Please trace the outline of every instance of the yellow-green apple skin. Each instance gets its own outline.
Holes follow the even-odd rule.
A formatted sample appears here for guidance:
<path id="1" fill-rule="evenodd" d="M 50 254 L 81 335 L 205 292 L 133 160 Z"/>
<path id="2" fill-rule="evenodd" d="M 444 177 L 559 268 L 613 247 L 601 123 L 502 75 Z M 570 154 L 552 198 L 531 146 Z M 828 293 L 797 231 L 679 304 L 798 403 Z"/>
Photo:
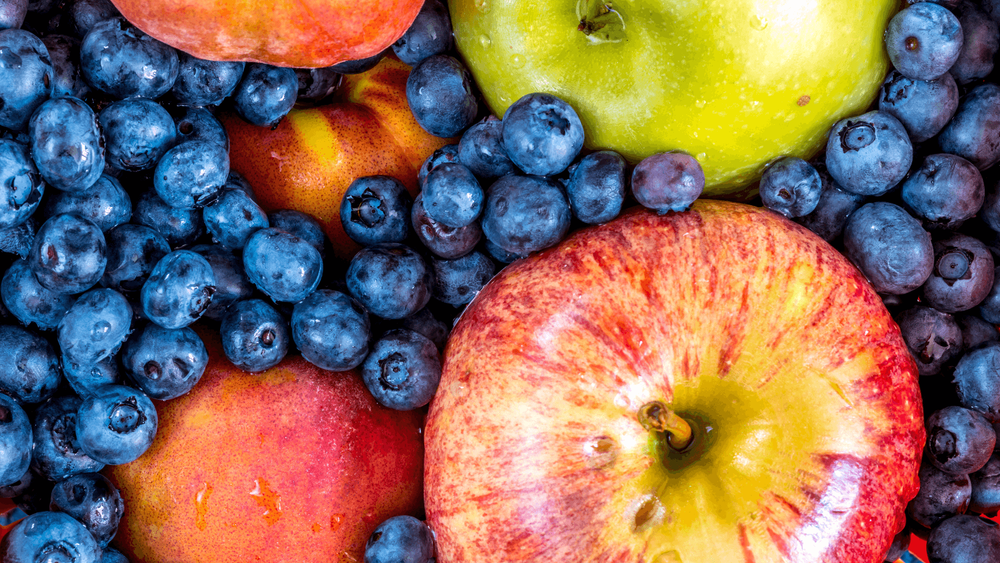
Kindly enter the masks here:
<path id="1" fill-rule="evenodd" d="M 863 113 L 873 101 L 890 65 L 882 43 L 885 27 L 899 7 L 897 0 L 609 0 L 450 0 L 449 4 L 457 47 L 493 112 L 501 117 L 508 106 L 525 94 L 544 91 L 562 97 L 574 107 L 584 124 L 587 147 L 615 149 L 633 163 L 655 152 L 679 150 L 696 157 L 706 172 L 706 195 L 746 196 L 767 163 L 781 156 L 811 157 L 824 145 L 828 130 L 839 119 Z M 596 20 L 610 23 L 588 35 L 579 29 L 589 6 L 610 5 L 612 9 Z"/>
<path id="2" fill-rule="evenodd" d="M 558 246 L 508 266 L 488 283 L 464 312 L 448 340 L 440 386 L 430 406 L 425 432 L 425 505 L 429 524 L 436 533 L 438 563 L 525 562 L 568 563 L 878 563 L 905 522 L 904 507 L 917 491 L 920 454 L 925 437 L 917 373 L 898 328 L 865 278 L 831 246 L 796 224 L 769 211 L 734 202 L 699 200 L 690 211 L 663 215 L 635 210 L 610 223 L 578 232 Z M 696 436 L 689 452 L 673 452 L 658 432 L 646 430 L 638 414 L 642 405 L 659 401 L 691 423 Z"/>

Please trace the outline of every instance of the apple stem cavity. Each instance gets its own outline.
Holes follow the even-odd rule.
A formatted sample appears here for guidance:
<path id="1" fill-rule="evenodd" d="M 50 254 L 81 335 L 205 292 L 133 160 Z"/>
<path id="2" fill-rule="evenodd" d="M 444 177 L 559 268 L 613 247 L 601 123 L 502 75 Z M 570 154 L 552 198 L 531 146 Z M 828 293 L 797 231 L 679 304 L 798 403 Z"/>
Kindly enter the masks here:
<path id="1" fill-rule="evenodd" d="M 651 401 L 640 407 L 638 415 L 639 422 L 648 430 L 662 433 L 666 435 L 666 443 L 673 449 L 678 452 L 687 450 L 693 441 L 693 433 L 691 425 L 683 418 L 678 415 L 660 401 Z"/>
<path id="2" fill-rule="evenodd" d="M 620 12 L 613 7 L 611 0 L 578 0 L 577 13 L 580 22 L 577 29 L 586 35 L 589 41 L 597 43 L 624 41 L 625 22 Z"/>

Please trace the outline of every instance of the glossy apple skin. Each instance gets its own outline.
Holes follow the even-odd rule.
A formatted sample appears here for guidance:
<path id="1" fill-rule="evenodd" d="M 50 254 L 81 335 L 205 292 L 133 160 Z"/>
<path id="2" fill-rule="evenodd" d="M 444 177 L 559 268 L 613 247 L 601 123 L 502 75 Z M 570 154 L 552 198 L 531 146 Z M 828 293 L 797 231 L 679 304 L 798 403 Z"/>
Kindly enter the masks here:
<path id="1" fill-rule="evenodd" d="M 698 200 L 689 212 L 662 215 L 633 211 L 606 225 L 582 230 L 554 248 L 508 266 L 484 288 L 461 317 L 448 341 L 441 384 L 430 406 L 426 429 L 425 504 L 429 523 L 437 535 L 438 563 L 523 562 L 763 563 L 772 562 L 878 563 L 905 521 L 904 506 L 917 493 L 919 458 L 925 435 L 916 369 L 894 322 L 865 278 L 830 245 L 801 227 L 765 209 L 729 202 Z M 694 453 L 674 459 L 662 455 L 662 441 L 639 424 L 637 410 L 652 399 L 664 402 L 697 428 Z"/>
<path id="2" fill-rule="evenodd" d="M 114 543 L 134 563 L 203 563 L 223 561 L 271 563 L 344 563 L 362 560 L 365 542 L 378 523 L 397 514 L 422 515 L 422 412 L 396 412 L 376 404 L 357 373 L 323 371 L 295 355 L 262 374 L 247 374 L 228 363 L 216 339 L 204 336 L 212 359 L 204 375 L 189 395 L 157 404 L 160 424 L 153 447 L 133 463 L 108 468 L 107 475 L 120 487 L 127 508 Z"/>
<path id="3" fill-rule="evenodd" d="M 400 180 L 414 197 L 418 192 L 417 170 L 434 150 L 457 140 L 436 137 L 426 132 L 415 120 L 405 99 L 405 84 L 411 68 L 395 58 L 387 57 L 371 70 L 361 74 L 345 76 L 337 101 L 313 108 L 294 109 L 273 129 L 249 124 L 234 113 L 221 113 L 220 118 L 230 136 L 230 167 L 245 176 L 253 187 L 259 203 L 267 210 L 293 209 L 310 214 L 322 223 L 338 257 L 348 259 L 361 248 L 349 238 L 340 223 L 339 207 L 348 186 L 356 177 L 379 174 L 390 175 Z"/>
<path id="4" fill-rule="evenodd" d="M 422 4 L 420 0 L 111 0 L 129 21 L 154 38 L 202 59 L 257 62 L 279 66 L 309 68 L 329 66 L 340 62 L 370 57 L 388 48 L 405 32 L 416 17 Z"/>
<path id="5" fill-rule="evenodd" d="M 579 6 L 590 0 L 453 0 L 449 3 L 457 46 L 494 114 L 502 116 L 508 106 L 525 94 L 540 91 L 558 95 L 571 104 L 582 118 L 587 147 L 614 149 L 634 163 L 655 152 L 679 150 L 696 157 L 706 172 L 705 195 L 749 196 L 766 163 L 782 156 L 812 157 L 825 145 L 827 132 L 838 119 L 863 113 L 874 99 L 889 67 L 882 40 L 887 23 L 898 7 L 897 0 L 803 2 L 799 0 L 635 0 L 611 3 L 626 24 L 620 42 L 600 41 L 601 32 L 587 35 L 577 29 L 581 20 Z"/>

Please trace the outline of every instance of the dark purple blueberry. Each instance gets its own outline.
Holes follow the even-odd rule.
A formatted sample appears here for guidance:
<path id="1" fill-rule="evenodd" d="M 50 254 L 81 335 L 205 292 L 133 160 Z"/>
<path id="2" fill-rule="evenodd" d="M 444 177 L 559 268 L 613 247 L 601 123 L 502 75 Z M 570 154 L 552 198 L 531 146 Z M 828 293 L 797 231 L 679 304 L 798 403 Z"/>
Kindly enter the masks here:
<path id="1" fill-rule="evenodd" d="M 819 170 L 823 186 L 816 208 L 811 213 L 793 219 L 828 242 L 832 242 L 840 237 L 850 215 L 865 203 L 867 197 L 842 189 L 829 175 L 824 169 Z"/>
<path id="2" fill-rule="evenodd" d="M 560 186 L 545 178 L 533 176 L 508 175 L 494 182 L 487 190 L 485 207 L 481 220 L 484 236 L 498 246 L 508 252 L 524 255 L 556 245 L 565 237 L 569 229 L 572 216 L 568 201 Z"/>
<path id="3" fill-rule="evenodd" d="M 924 305 L 916 305 L 894 315 L 910 353 L 914 357 L 920 375 L 934 375 L 939 373 L 944 365 L 962 353 L 963 349 L 962 332 L 957 322 L 952 315 Z"/>
<path id="4" fill-rule="evenodd" d="M 228 152 L 230 144 L 227 132 L 221 123 L 210 110 L 202 107 L 191 107 L 175 119 L 176 128 L 179 141 L 192 141 L 197 140 L 206 141 L 222 147 Z M 234 172 L 230 169 L 230 175 Z"/>
<path id="5" fill-rule="evenodd" d="M 679 152 L 663 152 L 651 155 L 640 161 L 633 169 L 631 179 L 631 190 L 638 203 L 661 214 L 673 211 L 685 211 L 701 194 L 705 185 L 704 173 L 699 163 L 692 156 Z"/>
<path id="6" fill-rule="evenodd" d="M 764 206 L 787 217 L 800 217 L 810 213 L 817 207 L 823 188 L 823 180 L 818 170 L 805 160 L 797 157 L 782 157 L 770 164 L 765 170 L 760 181 L 759 191 Z"/>
<path id="7" fill-rule="evenodd" d="M 99 471 L 104 467 L 103 463 L 92 458 L 81 449 L 76 436 L 76 427 L 77 411 L 84 400 L 76 395 L 62 395 L 54 398 L 39 406 L 35 414 L 33 424 L 33 454 L 31 466 L 34 471 L 45 478 L 36 480 L 58 481 L 76 474 Z M 45 491 L 45 505 L 48 505 L 49 492 Z"/>
<path id="8" fill-rule="evenodd" d="M 424 210 L 433 220 L 448 227 L 457 229 L 468 225 L 477 220 L 482 212 L 484 196 L 483 190 L 475 176 L 467 167 L 459 163 L 442 163 L 427 174 L 422 191 Z"/>
<path id="9" fill-rule="evenodd" d="M 92 534 L 102 549 L 106 547 L 117 533 L 119 524 L 124 512 L 124 502 L 118 488 L 106 477 L 98 473 L 85 473 L 72 476 L 55 484 L 51 496 L 50 511 L 66 513 L 82 523 Z"/>
<path id="10" fill-rule="evenodd" d="M 927 156 L 916 171 L 912 171 L 901 187 L 901 197 L 914 216 L 921 219 L 931 228 L 955 229 L 978 212 L 983 205 L 985 196 L 985 185 L 981 173 L 972 163 L 962 157 L 945 153 L 940 153 Z"/>
<path id="11" fill-rule="evenodd" d="M 992 234 L 1000 233 L 1000 184 L 991 184 L 990 188 L 985 190 L 985 194 L 978 215 L 989 228 L 993 231 Z"/>
<path id="12" fill-rule="evenodd" d="M 959 360 L 953 372 L 953 380 L 960 405 L 969 409 L 973 409 L 983 414 L 992 423 L 1000 423 L 1000 342 L 988 342 L 979 347 L 966 351 Z"/>
<path id="13" fill-rule="evenodd" d="M 995 325 L 1000 325 L 1000 265 L 994 267 L 994 283 L 987 295 L 980 303 L 977 311 L 980 317 L 986 321 Z"/>
<path id="14" fill-rule="evenodd" d="M 392 517 L 382 523 L 376 528 L 368 539 L 365 548 L 364 563 L 431 563 L 434 559 L 434 537 L 429 527 L 423 522 L 412 516 L 406 515 Z"/>
<path id="15" fill-rule="evenodd" d="M 477 221 L 457 229 L 450 228 L 435 221 L 427 215 L 423 203 L 423 196 L 421 192 L 414 200 L 411 210 L 410 220 L 417 238 L 431 253 L 442 258 L 457 258 L 471 252 L 482 238 L 482 230 L 481 223 Z"/>
<path id="16" fill-rule="evenodd" d="M 153 189 L 148 189 L 141 194 L 133 210 L 133 219 L 136 223 L 149 227 L 158 233 L 173 248 L 185 246 L 192 243 L 200 237 L 205 231 L 201 209 L 190 209 L 173 207 L 164 202 Z"/>
<path id="17" fill-rule="evenodd" d="M 323 67 L 319 68 L 295 68 L 298 84 L 298 90 L 296 98 L 296 106 L 312 106 L 324 103 L 341 87 L 343 80 L 343 75 L 335 71 L 330 67 Z"/>
<path id="18" fill-rule="evenodd" d="M 168 400 L 184 395 L 196 385 L 205 371 L 208 361 L 208 353 L 201 338 L 190 328 L 167 329 L 153 323 L 149 323 L 127 341 L 121 352 L 121 363 L 127 377 L 151 399 Z"/>
<path id="19" fill-rule="evenodd" d="M 129 559 L 119 551 L 111 546 L 106 546 L 103 551 L 100 563 L 130 563 Z"/>
<path id="20" fill-rule="evenodd" d="M 108 248 L 107 263 L 100 283 L 104 286 L 127 294 L 138 292 L 157 263 L 170 252 L 170 247 L 165 238 L 151 227 L 138 224 L 126 223 L 111 229 L 105 233 Z"/>
<path id="21" fill-rule="evenodd" d="M 0 139 L 0 228 L 7 228 L 19 225 L 28 219 L 38 207 L 45 192 L 45 184 L 33 160 L 28 146 L 13 140 Z"/>
<path id="22" fill-rule="evenodd" d="M 931 237 L 918 220 L 913 217 L 902 208 L 892 203 L 879 201 L 865 204 L 849 216 L 843 235 L 844 253 L 865 275 L 879 293 L 904 294 L 919 288 L 931 275 L 934 265 L 934 252 Z"/>
<path id="23" fill-rule="evenodd" d="M 26 30 L 13 28 L 0 30 L 0 127 L 16 130 L 26 130 L 31 114 L 51 95 L 54 82 L 54 73 L 46 46 L 38 36 Z"/>
<path id="24" fill-rule="evenodd" d="M 885 34 L 885 43 L 889 58 L 896 70 L 910 78 L 920 80 L 931 80 L 937 78 L 948 71 L 959 57 L 963 43 L 962 27 L 957 17 L 945 7 L 929 2 L 919 2 L 899 11 L 890 21 Z"/>
<path id="25" fill-rule="evenodd" d="M 243 248 L 251 234 L 255 231 L 269 226 L 268 217 L 264 210 L 249 196 L 244 191 L 233 188 L 223 188 L 217 199 L 203 208 L 203 220 L 207 230 L 216 242 L 229 250 L 238 250 Z"/>
<path id="26" fill-rule="evenodd" d="M 310 243 L 323 255 L 325 254 L 326 235 L 321 224 L 311 215 L 292 209 L 270 211 L 268 215 L 270 226 L 294 235 Z"/>
<path id="27" fill-rule="evenodd" d="M 959 84 L 967 84 L 986 77 L 992 72 L 994 66 L 993 59 L 1000 45 L 1000 31 L 995 21 L 976 3 L 969 1 L 959 3 L 955 12 L 961 27 L 963 38 L 963 45 L 959 56 L 949 70 Z"/>
<path id="28" fill-rule="evenodd" d="M 216 281 L 216 290 L 208 307 L 203 314 L 203 318 L 219 321 L 224 317 L 226 309 L 232 304 L 240 300 L 247 299 L 253 295 L 255 288 L 245 273 L 242 258 L 217 244 L 211 245 L 199 245 L 189 249 L 200 254 L 207 260 L 211 267 Z"/>
<path id="29" fill-rule="evenodd" d="M 972 491 L 971 481 L 968 475 L 945 472 L 936 467 L 925 457 L 921 463 L 918 475 L 920 486 L 917 495 L 906 505 L 906 515 L 912 521 L 926 528 L 931 528 L 942 521 L 957 514 L 964 514 L 969 507 Z"/>
<path id="30" fill-rule="evenodd" d="M 384 406 L 396 410 L 411 410 L 428 404 L 435 394 L 441 375 L 441 358 L 438 349 L 430 339 L 415 331 L 400 328 L 389 330 L 376 341 L 361 368 L 361 374 L 365 384 L 377 401 Z"/>
<path id="31" fill-rule="evenodd" d="M 57 339 L 64 361 L 72 363 L 74 367 L 93 365 L 117 352 L 131 330 L 132 309 L 127 299 L 120 293 L 112 289 L 98 288 L 83 293 L 69 309 L 57 326 Z"/>
<path id="32" fill-rule="evenodd" d="M 73 26 L 74 30 L 79 37 L 84 37 L 97 23 L 120 16 L 121 14 L 110 0 L 74 0 L 69 9 L 71 15 L 73 20 Z"/>
<path id="33" fill-rule="evenodd" d="M 927 539 L 926 549 L 930 563 L 993 563 L 1000 560 L 1000 524 L 974 515 L 965 514 L 954 516 L 943 521 L 931 531 Z"/>
<path id="34" fill-rule="evenodd" d="M 992 454 L 996 441 L 996 435 L 989 421 L 982 413 L 972 409 L 953 405 L 935 411 L 927 418 L 927 442 L 926 451 L 929 462 L 942 471 L 957 474 L 969 474 L 978 470 L 984 466 Z"/>
<path id="35" fill-rule="evenodd" d="M 247 299 L 231 304 L 221 322 L 220 331 L 223 350 L 229 361 L 239 368 L 252 373 L 262 372 L 278 364 L 286 356 L 291 340 L 289 324 L 281 314 L 272 306 L 260 299 Z"/>
<path id="36" fill-rule="evenodd" d="M 203 206 L 214 200 L 225 183 L 229 172 L 229 160 L 228 151 L 218 144 L 204 140 L 185 140 L 167 151 L 155 166 L 153 184 L 156 192 L 164 202 L 172 207 L 189 209 Z"/>
<path id="37" fill-rule="evenodd" d="M 448 53 L 453 48 L 452 26 L 447 6 L 440 0 L 425 0 L 415 19 L 406 31 L 392 46 L 392 50 L 400 60 L 411 67 L 416 65 L 429 56 Z"/>
<path id="38" fill-rule="evenodd" d="M 609 150 L 603 150 L 587 154 L 571 167 L 570 177 L 566 185 L 566 192 L 573 215 L 582 222 L 589 224 L 598 224 L 607 222 L 618 216 L 623 205 L 627 187 L 626 161 L 619 153 Z"/>
<path id="39" fill-rule="evenodd" d="M 507 155 L 516 166 L 529 175 L 552 175 L 564 172 L 576 158 L 583 146 L 584 134 L 582 123 L 574 108 L 564 100 L 554 95 L 543 93 L 531 93 L 522 97 L 507 108 L 502 119 L 502 139 Z"/>
<path id="40" fill-rule="evenodd" d="M 44 211 L 49 216 L 66 213 L 72 213 L 89 220 L 96 224 L 106 235 L 107 231 L 130 220 L 132 213 L 132 205 L 130 197 L 117 178 L 104 174 L 89 188 L 77 192 L 53 191 L 47 198 Z"/>
<path id="41" fill-rule="evenodd" d="M 894 537 L 886 553 L 884 560 L 887 563 L 894 563 L 907 552 L 910 544 L 912 534 L 910 530 L 904 527 L 904 529 L 897 533 Z"/>
<path id="42" fill-rule="evenodd" d="M 124 464 L 135 460 L 147 450 L 155 437 L 158 424 L 158 417 L 154 404 L 147 395 L 135 389 L 120 385 L 106 385 L 96 390 L 94 395 L 84 399 L 78 410 L 76 420 L 76 435 L 81 449 L 92 458 L 108 465 Z"/>
<path id="43" fill-rule="evenodd" d="M 492 278 L 496 267 L 493 261 L 487 255 L 474 251 L 466 255 L 455 259 L 431 258 L 431 264 L 434 274 L 433 297 L 452 306 L 459 306 L 469 303 L 488 281 Z"/>
<path id="44" fill-rule="evenodd" d="M 62 378 L 59 367 L 59 358 L 52 346 L 46 339 L 31 331 L 16 325 L 0 324 L 0 340 L 3 344 L 4 352 L 0 357 L 0 392 L 8 394 L 23 404 L 36 404 L 44 401 L 54 395 Z"/>
<path id="45" fill-rule="evenodd" d="M 32 115 L 28 125 L 29 130 L 31 154 L 38 171 L 50 187 L 67 191 L 81 191 L 91 187 L 100 177 L 105 168 L 105 152 L 97 116 L 87 103 L 77 98 L 69 97 L 51 98 L 41 104 Z"/>
<path id="46" fill-rule="evenodd" d="M 410 247 L 396 243 L 384 243 L 363 248 L 351 260 L 346 276 L 347 289 L 371 313 L 385 319 L 402 319 L 414 313 L 425 306 L 432 296 L 433 272 L 425 260 Z"/>
<path id="47" fill-rule="evenodd" d="M 25 327 L 33 324 L 40 330 L 54 330 L 62 317 L 76 299 L 73 295 L 51 291 L 38 283 L 25 259 L 19 259 L 9 266 L 0 282 L 0 297 L 7 308 Z"/>
<path id="48" fill-rule="evenodd" d="M 370 320 L 367 312 L 358 301 L 346 294 L 330 289 L 320 289 L 294 305 L 290 324 L 292 339 L 304 358 L 320 368 L 336 371 L 352 370 L 363 362 L 369 351 L 368 342 L 370 335 Z"/>
<path id="49" fill-rule="evenodd" d="M 488 182 L 507 174 L 516 172 L 516 167 L 507 155 L 503 145 L 502 132 L 502 121 L 490 114 L 487 118 L 472 125 L 463 133 L 457 146 L 458 160 L 472 171 L 480 181 Z M 422 168 L 421 173 L 426 174 Z"/>
<path id="50" fill-rule="evenodd" d="M 107 163 L 115 169 L 126 171 L 146 170 L 155 167 L 164 154 L 177 143 L 178 137 L 174 120 L 164 107 L 154 100 L 139 98 L 133 98 L 114 102 L 102 109 L 98 117 L 104 136 Z"/>
<path id="51" fill-rule="evenodd" d="M 90 94 L 90 87 L 83 78 L 80 67 L 78 54 L 81 42 L 78 38 L 60 34 L 51 34 L 41 38 L 47 48 L 53 69 L 53 85 L 51 95 L 55 97 L 60 96 L 70 96 L 82 98 Z M 74 5 L 81 4 L 79 0 Z"/>
<path id="52" fill-rule="evenodd" d="M 178 53 L 174 48 L 148 35 L 121 17 L 115 17 L 97 23 L 84 35 L 80 50 L 81 69 L 84 77 L 91 87 L 118 99 L 137 97 L 157 99 L 169 91 L 177 77 L 179 69 Z"/>
<path id="53" fill-rule="evenodd" d="M 995 452 L 982 468 L 968 476 L 971 482 L 971 496 L 968 508 L 969 512 L 995 517 L 1000 509 L 1000 456 Z M 921 478 L 921 488 L 924 482 Z"/>
<path id="54" fill-rule="evenodd" d="M 980 170 L 985 170 L 1000 161 L 1000 86 L 989 82 L 975 87 L 960 100 L 958 108 L 954 116 L 939 134 L 938 142 L 943 152 L 954 154 L 969 160 Z"/>
<path id="55" fill-rule="evenodd" d="M 349 237 L 360 245 L 365 246 L 386 242 L 403 242 L 410 232 L 409 219 L 412 202 L 412 198 L 404 185 L 396 178 L 385 175 L 359 176 L 349 185 L 340 204 L 339 213 L 341 224 Z"/>
<path id="56" fill-rule="evenodd" d="M 29 469 L 23 473 L 21 477 L 7 485 L 0 485 L 0 498 L 4 498 L 11 499 L 26 493 L 29 489 L 36 475 Z"/>
<path id="57" fill-rule="evenodd" d="M 459 153 L 459 144 L 447 144 L 434 151 L 427 157 L 418 170 L 418 185 L 422 187 L 429 172 L 439 165 L 446 162 L 460 162 Z"/>
<path id="58" fill-rule="evenodd" d="M 173 251 L 162 258 L 153 268 L 143 286 L 140 293 L 143 313 L 153 322 L 165 328 L 174 329 L 187 326 L 201 317 L 211 302 L 216 290 L 216 283 L 211 265 L 202 255 L 190 250 L 181 249 Z"/>
<path id="59" fill-rule="evenodd" d="M 359 74 L 367 71 L 373 68 L 379 63 L 389 50 L 387 49 L 369 57 L 345 61 L 331 66 L 330 68 L 339 73 L 344 74 Z"/>
<path id="60" fill-rule="evenodd" d="M 873 111 L 859 116 L 838 121 L 830 131 L 826 148 L 825 164 L 830 175 L 843 189 L 860 195 L 875 196 L 884 194 L 903 180 L 912 163 L 913 149 L 907 133 L 901 122 L 887 112 Z"/>
<path id="61" fill-rule="evenodd" d="M 0 393 L 0 485 L 8 486 L 17 482 L 28 470 L 32 455 L 32 446 L 33 440 L 31 422 L 24 410 L 12 397 Z"/>
<path id="62" fill-rule="evenodd" d="M 987 322 L 972 312 L 966 314 L 961 314 L 955 315 L 956 320 L 961 328 L 963 336 L 963 350 L 969 350 L 987 342 L 1000 340 L 1000 333 L 995 325 Z"/>
<path id="63" fill-rule="evenodd" d="M 935 254 L 935 266 L 931 275 L 922 287 L 922 296 L 929 305 L 942 312 L 951 313 L 969 310 L 980 304 L 992 290 L 994 279 L 994 259 L 988 248 L 976 238 L 958 233 L 949 233 L 935 238 L 933 243 Z"/>
<path id="64" fill-rule="evenodd" d="M 478 113 L 478 103 L 470 73 L 461 61 L 447 54 L 441 54 L 428 57 L 412 68 L 408 76 L 406 86 L 406 98 L 410 109 L 419 125 L 431 134 L 440 137 L 454 137 L 472 125 Z"/>
<path id="65" fill-rule="evenodd" d="M 104 385 L 120 383 L 117 355 L 111 355 L 95 364 L 75 366 L 72 362 L 63 361 L 63 374 L 72 389 L 81 397 L 87 397 L 93 394 L 100 387 Z"/>
<path id="66" fill-rule="evenodd" d="M 502 264 L 509 264 L 517 260 L 527 257 L 527 254 L 521 254 L 514 252 L 507 251 L 488 239 L 484 241 L 484 246 L 488 254 L 496 261 Z"/>
<path id="67" fill-rule="evenodd" d="M 954 78 L 949 72 L 932 81 L 915 80 L 905 77 L 897 71 L 891 71 L 883 83 L 878 102 L 878 109 L 896 117 L 902 124 L 915 144 L 926 141 L 937 135 L 954 115 L 958 107 L 959 99 L 959 90 Z"/>
<path id="68" fill-rule="evenodd" d="M 59 512 L 43 511 L 28 516 L 17 524 L 0 542 L 0 561 L 7 563 L 101 563 L 101 548 L 93 536 L 83 524 L 67 514 Z"/>
<path id="69" fill-rule="evenodd" d="M 275 301 L 294 303 L 300 301 L 316 290 L 323 273 L 323 259 L 319 252 L 307 241 L 287 232 L 270 227 L 255 231 L 248 240 L 243 251 L 243 259 L 244 271 L 252 283 Z"/>
<path id="70" fill-rule="evenodd" d="M 440 351 L 443 351 L 449 334 L 449 325 L 435 317 L 433 313 L 426 307 L 416 313 L 402 320 L 400 327 L 416 331 L 433 341 Z"/>
<path id="71" fill-rule="evenodd" d="M 293 69 L 258 63 L 247 63 L 241 79 L 231 96 L 237 113 L 249 123 L 264 127 L 274 127 L 294 106 L 298 91 L 298 79 Z"/>
<path id="72" fill-rule="evenodd" d="M 246 63 L 239 61 L 214 61 L 204 60 L 179 50 L 179 66 L 178 75 L 172 87 L 171 92 L 177 104 L 183 106 L 213 106 L 219 104 L 232 94 L 242 78 Z"/>
<path id="73" fill-rule="evenodd" d="M 0 29 L 20 28 L 23 23 L 28 11 L 28 0 L 4 0 L 0 5 Z"/>

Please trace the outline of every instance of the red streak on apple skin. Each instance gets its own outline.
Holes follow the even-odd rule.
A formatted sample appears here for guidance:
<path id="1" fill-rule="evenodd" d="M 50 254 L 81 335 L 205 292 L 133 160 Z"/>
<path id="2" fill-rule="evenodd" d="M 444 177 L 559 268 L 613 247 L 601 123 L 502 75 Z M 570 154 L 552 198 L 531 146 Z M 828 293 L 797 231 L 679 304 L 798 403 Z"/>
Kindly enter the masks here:
<path id="1" fill-rule="evenodd" d="M 747 530 L 744 524 L 741 523 L 737 525 L 739 533 L 739 542 L 742 549 L 743 556 L 746 563 L 755 563 L 755 558 L 750 546 L 749 540 L 747 534 Z"/>

